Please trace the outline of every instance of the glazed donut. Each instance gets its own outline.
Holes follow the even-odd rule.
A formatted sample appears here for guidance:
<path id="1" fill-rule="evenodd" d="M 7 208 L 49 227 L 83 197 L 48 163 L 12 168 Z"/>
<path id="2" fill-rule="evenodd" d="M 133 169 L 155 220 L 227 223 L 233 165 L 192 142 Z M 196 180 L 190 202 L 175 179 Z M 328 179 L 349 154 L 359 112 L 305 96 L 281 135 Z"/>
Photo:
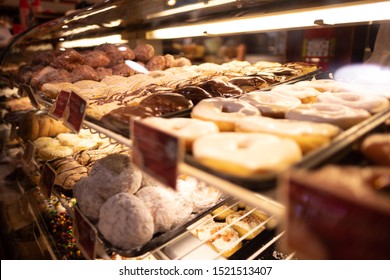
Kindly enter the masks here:
<path id="1" fill-rule="evenodd" d="M 359 109 L 364 109 L 373 114 L 377 113 L 389 107 L 389 101 L 385 97 L 367 94 L 358 93 L 352 92 L 341 92 L 331 93 L 327 92 L 321 94 L 317 96 L 317 101 L 320 102 L 334 104 L 340 104 L 345 105 L 352 108 Z"/>
<path id="2" fill-rule="evenodd" d="M 279 118 L 284 118 L 285 112 L 302 104 L 302 102 L 297 98 L 292 96 L 288 96 L 277 92 L 268 92 L 254 91 L 247 94 L 239 99 L 246 101 L 260 110 L 261 115 L 270 117 Z"/>
<path id="3" fill-rule="evenodd" d="M 336 104 L 318 103 L 313 104 L 305 104 L 297 107 L 287 112 L 285 117 L 288 119 L 300 120 L 333 124 L 343 129 L 347 129 L 368 118 L 371 116 L 370 113 L 365 110 L 361 109 L 355 109 L 342 105 Z"/>
<path id="4" fill-rule="evenodd" d="M 278 85 L 272 88 L 270 92 L 276 92 L 280 93 L 284 95 L 295 97 L 301 100 L 301 102 L 305 104 L 309 103 L 313 103 L 316 102 L 316 98 L 320 93 L 321 92 L 316 89 L 312 87 L 294 84 L 286 84 L 282 85 Z"/>
<path id="5" fill-rule="evenodd" d="M 38 154 L 39 158 L 45 161 L 56 159 L 68 156 L 71 156 L 73 153 L 73 149 L 69 147 L 60 145 L 51 145 L 41 148 L 38 152 Z"/>
<path id="6" fill-rule="evenodd" d="M 302 153 L 298 145 L 295 141 L 268 134 L 260 133 L 226 132 L 214 134 L 201 137 L 195 140 L 193 147 L 193 154 L 195 159 L 206 166 L 216 170 L 230 174 L 241 176 L 250 176 L 270 172 L 280 171 L 299 161 L 302 157 Z"/>
<path id="7" fill-rule="evenodd" d="M 315 89 L 321 92 L 337 92 L 344 91 L 346 90 L 346 86 L 342 83 L 338 81 L 331 79 L 320 79 L 318 80 L 302 81 L 295 83 L 295 85 L 305 87 L 310 87 Z"/>
<path id="8" fill-rule="evenodd" d="M 381 165 L 390 166 L 390 133 L 375 133 L 366 137 L 363 141 L 361 146 L 361 150 L 364 156 L 376 164 Z"/>
<path id="9" fill-rule="evenodd" d="M 190 151 L 192 148 L 192 144 L 195 139 L 201 136 L 213 133 L 219 132 L 219 128 L 215 123 L 201 120 L 197 119 L 185 118 L 166 118 L 151 117 L 141 120 L 145 123 L 157 128 L 163 128 L 167 132 L 171 133 L 178 138 L 183 140 L 186 149 Z"/>
<path id="10" fill-rule="evenodd" d="M 337 135 L 340 133 L 340 128 L 331 124 L 285 119 L 276 119 L 259 116 L 251 116 L 249 117 L 242 118 L 236 122 L 236 131 L 241 132 L 254 132 L 267 133 L 286 138 L 289 138 L 296 141 L 300 147 L 303 153 L 319 147 L 328 143 Z"/>
<path id="11" fill-rule="evenodd" d="M 245 116 L 256 115 L 260 115 L 260 111 L 255 107 L 243 100 L 237 99 L 230 99 L 219 97 L 201 100 L 192 110 L 191 115 L 192 118 L 208 121 L 212 121 L 218 126 L 220 131 L 233 131 L 235 121 L 240 118 Z"/>

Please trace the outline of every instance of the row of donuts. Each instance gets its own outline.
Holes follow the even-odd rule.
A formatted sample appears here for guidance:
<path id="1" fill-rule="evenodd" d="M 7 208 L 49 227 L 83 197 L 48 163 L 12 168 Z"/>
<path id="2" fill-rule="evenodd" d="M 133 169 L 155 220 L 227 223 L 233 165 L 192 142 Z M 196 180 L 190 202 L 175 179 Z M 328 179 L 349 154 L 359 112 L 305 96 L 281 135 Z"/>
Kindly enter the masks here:
<path id="1" fill-rule="evenodd" d="M 108 121 L 128 124 L 128 115 L 147 116 L 157 116 L 190 108 L 201 100 L 207 98 L 240 96 L 247 92 L 262 89 L 281 81 L 302 75 L 315 68 L 311 66 L 297 63 L 286 64 L 259 62 L 253 64 L 246 62 L 233 61 L 220 65 L 208 63 L 197 65 L 175 67 L 158 71 L 152 71 L 148 73 L 140 73 L 127 77 L 117 75 L 107 76 L 100 81 L 86 80 L 81 80 L 74 83 L 65 82 L 57 83 L 44 83 L 41 89 L 43 96 L 54 100 L 61 90 L 74 91 L 89 100 L 87 115 L 99 120 L 104 117 L 110 119 Z M 152 97 L 158 94 L 158 98 Z"/>
<path id="2" fill-rule="evenodd" d="M 389 107 L 389 100 L 383 96 L 371 95 L 364 95 L 359 93 L 339 91 L 343 85 L 333 80 L 306 81 L 302 84 L 284 85 L 276 86 L 270 91 L 265 92 L 257 91 L 249 93 L 238 99 L 214 98 L 203 100 L 192 109 L 191 118 L 174 118 L 170 119 L 152 118 L 145 118 L 143 121 L 157 128 L 161 128 L 176 135 L 184 140 L 187 151 L 193 155 L 195 159 L 207 166 L 220 171 L 239 176 L 249 176 L 282 170 L 300 161 L 305 154 L 327 144 L 344 130 L 349 128 L 372 116 L 372 114 L 385 110 Z M 317 90 L 321 85 L 323 92 Z M 309 96 L 315 103 L 307 100 Z"/>

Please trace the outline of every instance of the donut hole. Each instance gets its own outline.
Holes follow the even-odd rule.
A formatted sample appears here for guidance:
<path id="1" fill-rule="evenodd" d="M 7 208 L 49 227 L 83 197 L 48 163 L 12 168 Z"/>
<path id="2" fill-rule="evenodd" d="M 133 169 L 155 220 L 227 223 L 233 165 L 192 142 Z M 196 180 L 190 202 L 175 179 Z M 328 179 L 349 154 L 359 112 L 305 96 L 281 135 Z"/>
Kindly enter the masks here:
<path id="1" fill-rule="evenodd" d="M 237 146 L 236 148 L 241 150 L 246 149 L 247 149 L 250 144 L 248 141 L 239 141 L 241 142 L 237 142 Z"/>
<path id="2" fill-rule="evenodd" d="M 360 100 L 361 99 L 360 96 L 356 95 L 340 95 L 340 96 L 343 100 L 348 101 L 355 102 Z"/>

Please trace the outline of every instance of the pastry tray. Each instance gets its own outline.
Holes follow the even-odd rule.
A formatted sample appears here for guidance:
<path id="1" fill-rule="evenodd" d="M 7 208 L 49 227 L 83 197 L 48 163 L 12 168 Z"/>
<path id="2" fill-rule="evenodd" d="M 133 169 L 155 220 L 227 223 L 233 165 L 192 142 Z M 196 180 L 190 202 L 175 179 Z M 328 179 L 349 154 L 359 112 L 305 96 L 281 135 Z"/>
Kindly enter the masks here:
<path id="1" fill-rule="evenodd" d="M 308 153 L 303 157 L 301 161 L 290 167 L 291 168 L 301 168 L 310 169 L 319 167 L 325 164 L 331 163 L 338 160 L 351 150 L 354 144 L 365 135 L 381 126 L 386 120 L 390 119 L 390 108 L 385 110 L 374 115 L 362 122 L 346 130 L 336 137 L 328 144 L 323 147 L 319 148 Z M 199 162 L 190 154 L 186 154 L 184 158 L 184 162 L 189 165 L 212 175 L 253 191 L 258 192 L 266 191 L 276 187 L 280 173 L 276 172 L 272 172 L 249 177 L 245 177 L 237 176 L 218 171 L 208 167 Z"/>
<path id="2" fill-rule="evenodd" d="M 104 244 L 106 249 L 110 252 L 115 252 L 122 256 L 127 257 L 137 257 L 153 251 L 158 249 L 163 246 L 170 241 L 182 234 L 188 231 L 187 228 L 194 223 L 203 217 L 227 202 L 232 199 L 229 197 L 227 197 L 222 199 L 217 203 L 213 206 L 199 213 L 189 221 L 169 231 L 160 234 L 160 233 L 155 234 L 149 242 L 142 246 L 127 250 L 124 250 L 111 245 L 97 230 L 100 239 Z"/>

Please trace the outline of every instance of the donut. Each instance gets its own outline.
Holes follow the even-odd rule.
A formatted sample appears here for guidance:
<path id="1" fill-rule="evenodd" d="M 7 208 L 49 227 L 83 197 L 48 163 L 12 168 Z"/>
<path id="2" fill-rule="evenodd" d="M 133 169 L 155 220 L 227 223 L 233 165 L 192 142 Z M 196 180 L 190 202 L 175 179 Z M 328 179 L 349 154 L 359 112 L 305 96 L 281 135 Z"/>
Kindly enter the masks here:
<path id="1" fill-rule="evenodd" d="M 373 114 L 377 113 L 389 107 L 389 101 L 384 97 L 375 95 L 358 93 L 352 92 L 339 92 L 331 93 L 327 92 L 321 94 L 317 96 L 317 101 L 320 102 L 334 104 L 341 104 L 352 108 L 359 109 L 364 109 Z"/>
<path id="2" fill-rule="evenodd" d="M 215 205 L 223 196 L 220 190 L 190 176 L 185 176 L 185 178 L 182 177 L 177 179 L 177 191 L 178 195 L 182 197 L 192 205 L 192 212 L 197 213 L 206 210 Z"/>
<path id="3" fill-rule="evenodd" d="M 321 92 L 337 92 L 344 91 L 346 90 L 346 86 L 342 83 L 338 81 L 331 79 L 318 79 L 320 80 L 300 81 L 294 84 L 297 86 L 304 87 L 310 87 L 315 89 Z"/>
<path id="4" fill-rule="evenodd" d="M 235 130 L 239 132 L 254 132 L 267 133 L 286 138 L 290 138 L 298 143 L 303 153 L 314 149 L 329 143 L 332 139 L 340 133 L 340 128 L 334 125 L 325 123 L 320 123 L 305 121 L 285 119 L 276 119 L 259 116 L 251 116 L 249 117 L 242 118 L 236 122 Z"/>
<path id="5" fill-rule="evenodd" d="M 153 218 L 154 226 L 154 233 L 163 232 L 170 230 L 173 225 L 175 216 L 174 218 L 175 210 L 171 207 L 174 207 L 175 198 L 172 192 L 165 187 L 152 186 L 150 187 L 145 187 L 140 189 L 135 195 L 143 201 L 145 205 L 149 210 Z"/>
<path id="6" fill-rule="evenodd" d="M 241 176 L 251 176 L 268 172 L 275 172 L 280 171 L 301 160 L 302 153 L 298 145 L 295 141 L 268 134 L 260 133 L 226 132 L 222 133 L 213 134 L 201 137 L 196 140 L 193 145 L 193 154 L 195 159 L 206 166 L 216 170 L 230 174 Z"/>
<path id="7" fill-rule="evenodd" d="M 195 139 L 204 135 L 215 133 L 219 132 L 219 128 L 215 123 L 201 120 L 197 119 L 185 118 L 164 118 L 150 117 L 142 120 L 142 122 L 157 128 L 163 128 L 165 132 L 171 133 L 180 139 L 182 139 L 186 149 L 190 151 L 192 148 L 192 144 Z"/>
<path id="8" fill-rule="evenodd" d="M 90 171 L 89 178 L 94 185 L 99 195 L 106 199 L 118 193 L 123 192 L 134 194 L 140 188 L 142 177 L 141 171 L 133 165 L 128 155 L 120 154 L 110 154 L 105 157 L 96 161 Z"/>
<path id="9" fill-rule="evenodd" d="M 280 118 L 284 118 L 285 113 L 289 110 L 298 106 L 303 103 L 297 98 L 292 96 L 288 96 L 277 92 L 268 92 L 255 91 L 248 93 L 239 99 L 246 101 L 260 110 L 261 115 L 269 117 Z"/>
<path id="10" fill-rule="evenodd" d="M 38 154 L 39 158 L 45 161 L 52 160 L 59 158 L 70 156 L 73 154 L 73 149 L 69 147 L 60 145 L 52 145 L 54 146 L 49 145 L 42 148 L 38 151 Z"/>
<path id="11" fill-rule="evenodd" d="M 262 219 L 248 211 L 244 210 L 240 210 L 227 216 L 226 218 L 226 222 L 231 225 L 234 230 L 238 232 L 239 236 L 242 237 L 246 240 L 250 240 L 254 238 L 266 228 L 263 226 L 259 226 L 267 219 Z"/>
<path id="12" fill-rule="evenodd" d="M 152 239 L 154 230 L 153 218 L 149 210 L 141 199 L 132 194 L 126 193 L 119 193 L 109 198 L 100 208 L 99 215 L 98 229 L 104 237 L 104 238 L 114 246 L 121 249 L 128 250 L 141 246 L 142 246 Z"/>
<path id="13" fill-rule="evenodd" d="M 376 164 L 381 165 L 390 166 L 390 133 L 375 133 L 366 137 L 363 141 L 361 145 L 360 149 L 364 156 Z"/>
<path id="14" fill-rule="evenodd" d="M 191 114 L 191 117 L 197 119 L 214 122 L 218 126 L 220 131 L 234 131 L 234 124 L 236 120 L 245 116 L 256 115 L 260 115 L 260 111 L 255 107 L 251 105 L 247 102 L 243 100 L 237 99 L 229 99 L 221 97 L 212 98 L 203 100 L 193 107 Z"/>
<path id="15" fill-rule="evenodd" d="M 356 109 L 348 107 L 343 105 L 338 104 L 318 103 L 313 104 L 304 104 L 288 111 L 285 115 L 286 119 L 300 120 L 333 124 L 343 129 L 347 129 L 357 124 L 371 116 L 369 112 L 365 110 L 361 109 Z"/>
<path id="16" fill-rule="evenodd" d="M 102 197 L 99 194 L 94 187 L 94 185 L 91 180 L 87 177 L 83 177 L 74 185 L 73 190 L 73 195 L 77 202 L 77 204 L 83 214 L 93 222 L 98 221 L 100 208 L 106 200 Z"/>
<path id="17" fill-rule="evenodd" d="M 301 102 L 305 104 L 309 103 L 313 103 L 316 102 L 316 98 L 320 93 L 321 92 L 316 89 L 312 87 L 294 84 L 284 84 L 282 85 L 278 85 L 272 88 L 270 92 L 276 92 L 280 93 L 284 95 L 295 97 L 301 100 Z"/>
<path id="18" fill-rule="evenodd" d="M 50 146 L 56 146 L 60 145 L 59 141 L 57 139 L 50 137 L 40 137 L 33 141 L 33 143 L 36 149 L 39 150 L 45 147 Z"/>

